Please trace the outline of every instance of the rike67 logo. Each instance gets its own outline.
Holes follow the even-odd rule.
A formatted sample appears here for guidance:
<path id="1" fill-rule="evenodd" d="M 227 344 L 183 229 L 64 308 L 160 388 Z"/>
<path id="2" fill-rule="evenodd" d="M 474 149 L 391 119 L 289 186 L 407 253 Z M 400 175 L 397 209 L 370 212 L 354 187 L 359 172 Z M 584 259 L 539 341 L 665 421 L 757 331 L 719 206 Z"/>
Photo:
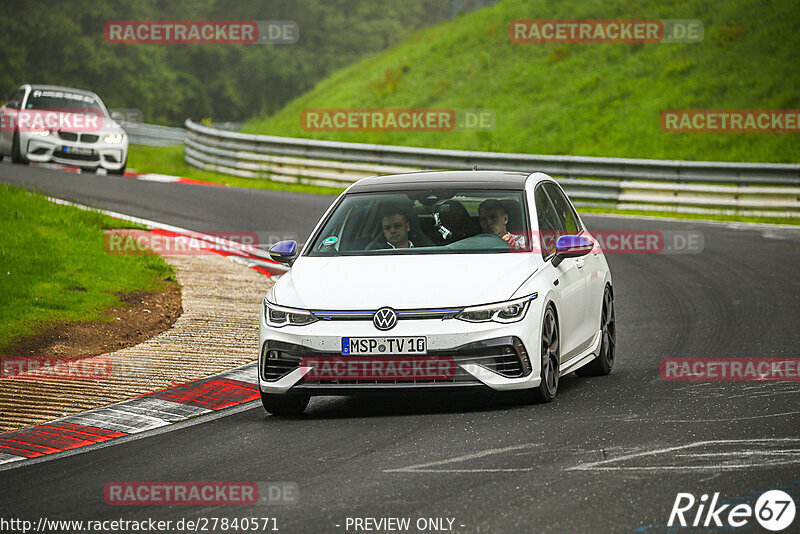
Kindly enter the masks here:
<path id="1" fill-rule="evenodd" d="M 703 494 L 698 501 L 691 493 L 678 493 L 672 508 L 667 526 L 718 527 L 736 528 L 748 526 L 752 527 L 752 520 L 755 519 L 760 526 L 770 531 L 781 531 L 786 529 L 794 522 L 796 511 L 796 506 L 791 496 L 780 490 L 769 490 L 761 495 L 753 507 L 749 504 L 739 504 L 735 505 L 719 503 L 719 493 L 714 493 L 710 501 L 708 494 Z"/>

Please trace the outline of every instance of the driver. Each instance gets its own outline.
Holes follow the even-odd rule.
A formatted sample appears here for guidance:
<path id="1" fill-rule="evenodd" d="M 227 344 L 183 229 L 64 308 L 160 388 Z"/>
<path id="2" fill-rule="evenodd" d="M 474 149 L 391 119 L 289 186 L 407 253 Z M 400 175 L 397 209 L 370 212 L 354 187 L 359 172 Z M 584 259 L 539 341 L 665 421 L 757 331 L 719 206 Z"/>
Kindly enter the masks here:
<path id="1" fill-rule="evenodd" d="M 510 233 L 506 227 L 509 217 L 502 205 L 498 200 L 492 199 L 488 199 L 479 204 L 479 216 L 481 228 L 484 233 L 493 234 L 499 236 L 511 246 L 516 249 L 524 248 L 526 245 L 524 236 Z"/>
<path id="2" fill-rule="evenodd" d="M 377 248 L 391 248 L 395 249 L 402 248 L 413 248 L 414 246 L 408 237 L 411 227 L 410 223 L 402 210 L 396 207 L 390 207 L 384 213 L 381 221 L 381 225 L 385 240 L 385 242 L 379 243 Z"/>

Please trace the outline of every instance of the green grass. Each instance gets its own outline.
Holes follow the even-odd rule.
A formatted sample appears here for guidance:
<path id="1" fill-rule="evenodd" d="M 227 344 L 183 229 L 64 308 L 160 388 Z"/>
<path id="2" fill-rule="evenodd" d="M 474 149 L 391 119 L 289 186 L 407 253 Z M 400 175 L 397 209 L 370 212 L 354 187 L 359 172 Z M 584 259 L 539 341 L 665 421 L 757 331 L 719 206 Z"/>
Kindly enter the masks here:
<path id="1" fill-rule="evenodd" d="M 543 0 L 507 0 L 440 25 L 417 32 L 397 46 L 334 73 L 273 116 L 254 118 L 245 125 L 245 132 L 297 137 L 426 147 L 545 154 L 719 161 L 798 162 L 798 133 L 664 133 L 660 127 L 660 112 L 667 109 L 799 109 L 800 101 L 800 69 L 796 68 L 800 39 L 800 17 L 796 0 L 719 2 L 715 0 L 565 0 L 557 3 Z M 706 28 L 703 42 L 692 44 L 541 44 L 509 42 L 507 25 L 514 19 L 700 19 Z M 494 111 L 497 126 L 490 132 L 307 132 L 299 122 L 304 108 L 479 108 Z"/>
<path id="2" fill-rule="evenodd" d="M 48 322 L 71 322 L 97 319 L 102 311 L 121 302 L 114 293 L 159 289 L 166 280 L 175 281 L 174 269 L 157 255 L 114 255 L 105 253 L 103 229 L 137 227 L 96 212 L 52 204 L 41 195 L 0 184 L 0 354 L 20 337 L 36 333 Z"/>
<path id="3" fill-rule="evenodd" d="M 155 173 L 194 179 L 210 182 L 227 184 L 231 186 L 257 188 L 317 194 L 339 194 L 344 188 L 339 189 L 305 184 L 290 184 L 262 179 L 251 179 L 233 176 L 202 170 L 189 165 L 183 160 L 183 146 L 156 147 L 139 145 L 131 145 L 129 149 L 128 162 L 128 170 L 143 173 Z"/>

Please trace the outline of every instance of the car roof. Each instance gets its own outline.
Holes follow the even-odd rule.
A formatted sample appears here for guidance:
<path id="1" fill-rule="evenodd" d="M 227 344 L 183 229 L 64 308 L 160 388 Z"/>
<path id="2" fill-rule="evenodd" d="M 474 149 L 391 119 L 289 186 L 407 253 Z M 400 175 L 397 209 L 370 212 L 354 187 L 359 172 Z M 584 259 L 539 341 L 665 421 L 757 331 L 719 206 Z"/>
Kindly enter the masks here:
<path id="1" fill-rule="evenodd" d="M 374 192 L 396 190 L 420 189 L 429 187 L 434 188 L 499 189 L 507 189 L 522 190 L 530 173 L 524 172 L 490 171 L 482 171 L 469 170 L 465 171 L 425 171 L 369 177 L 359 180 L 347 192 Z"/>
<path id="2" fill-rule="evenodd" d="M 63 86 L 59 86 L 36 84 L 29 84 L 32 90 L 44 90 L 61 91 L 74 93 L 81 94 L 89 96 L 98 97 L 94 92 Z"/>

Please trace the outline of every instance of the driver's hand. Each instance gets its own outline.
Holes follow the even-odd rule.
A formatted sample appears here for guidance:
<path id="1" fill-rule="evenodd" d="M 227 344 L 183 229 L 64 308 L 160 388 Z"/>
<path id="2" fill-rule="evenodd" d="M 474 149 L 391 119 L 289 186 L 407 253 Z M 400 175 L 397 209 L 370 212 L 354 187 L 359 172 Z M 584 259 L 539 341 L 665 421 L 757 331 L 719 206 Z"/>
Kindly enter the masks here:
<path id="1" fill-rule="evenodd" d="M 513 235 L 509 233 L 507 233 L 501 237 L 502 239 L 515 248 L 520 248 L 520 246 Z"/>

